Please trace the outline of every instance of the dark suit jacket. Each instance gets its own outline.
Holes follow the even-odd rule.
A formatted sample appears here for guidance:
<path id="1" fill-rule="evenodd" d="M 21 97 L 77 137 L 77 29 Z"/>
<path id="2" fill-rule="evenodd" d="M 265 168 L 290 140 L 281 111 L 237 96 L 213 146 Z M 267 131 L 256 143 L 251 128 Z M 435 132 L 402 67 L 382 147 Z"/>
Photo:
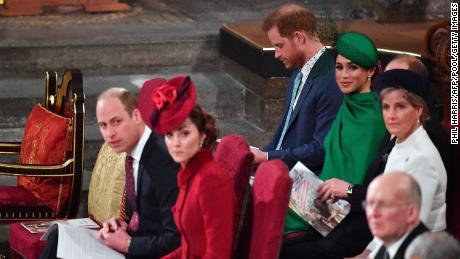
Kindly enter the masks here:
<path id="1" fill-rule="evenodd" d="M 171 209 L 175 202 L 178 194 L 177 179 L 177 174 L 179 170 L 179 165 L 174 162 L 167 151 L 163 138 L 152 132 L 145 146 L 139 163 L 137 183 L 138 188 L 137 197 L 139 216 L 140 221 L 138 231 L 133 234 L 127 257 L 130 258 L 158 258 L 172 251 L 180 245 L 180 236 L 177 231 L 174 222 Z M 132 211 L 127 198 L 126 200 L 126 208 L 128 216 L 132 215 Z"/>
<path id="2" fill-rule="evenodd" d="M 331 51 L 326 50 L 317 61 L 313 67 L 304 85 L 294 111 L 292 112 L 290 122 L 284 138 L 281 150 L 275 150 L 277 144 L 284 126 L 286 118 L 289 108 L 295 79 L 300 70 L 295 71 L 292 76 L 288 87 L 285 99 L 285 109 L 284 114 L 279 124 L 269 145 L 263 149 L 268 152 L 268 159 L 274 159 L 279 158 L 291 168 L 299 161 L 303 163 L 313 171 L 318 171 L 323 167 L 325 153 L 324 155 L 323 145 L 324 139 L 329 130 L 332 123 L 342 102 L 343 96 L 335 80 L 335 56 Z"/>
<path id="3" fill-rule="evenodd" d="M 404 259 L 404 255 L 407 248 L 414 239 L 419 235 L 427 231 L 428 231 L 428 229 L 424 224 L 420 222 L 410 233 L 403 242 L 398 249 L 393 259 Z M 379 258 L 381 252 L 382 253 L 383 253 L 380 249 L 375 258 Z"/>
<path id="4" fill-rule="evenodd" d="M 137 184 L 138 188 L 137 198 L 138 202 L 139 220 L 139 230 L 133 235 L 127 256 L 128 259 L 153 258 L 158 258 L 170 252 L 180 245 L 180 237 L 177 231 L 173 220 L 171 208 L 175 202 L 178 194 L 177 180 L 177 174 L 180 166 L 174 162 L 170 156 L 165 146 L 163 139 L 154 133 L 152 133 L 145 146 L 139 163 Z M 58 232 L 57 229 L 50 234 L 47 246 L 40 258 L 43 259 L 52 259 L 56 258 L 58 239 Z M 132 211 L 127 199 L 125 201 L 127 214 L 130 218 Z"/>

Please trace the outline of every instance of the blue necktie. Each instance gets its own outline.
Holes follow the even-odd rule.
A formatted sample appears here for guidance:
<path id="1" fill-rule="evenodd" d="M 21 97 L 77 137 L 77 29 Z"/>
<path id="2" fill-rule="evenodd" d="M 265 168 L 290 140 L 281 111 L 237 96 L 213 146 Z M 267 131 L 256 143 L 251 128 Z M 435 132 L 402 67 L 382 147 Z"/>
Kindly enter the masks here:
<path id="1" fill-rule="evenodd" d="M 277 145 L 275 150 L 280 150 L 284 138 L 288 127 L 292 111 L 293 111 L 294 107 L 294 103 L 296 99 L 296 97 L 298 93 L 297 92 L 302 82 L 302 74 L 303 73 L 299 72 L 296 77 L 294 81 L 294 85 L 290 103 L 288 113 L 286 117 L 285 123 Z"/>

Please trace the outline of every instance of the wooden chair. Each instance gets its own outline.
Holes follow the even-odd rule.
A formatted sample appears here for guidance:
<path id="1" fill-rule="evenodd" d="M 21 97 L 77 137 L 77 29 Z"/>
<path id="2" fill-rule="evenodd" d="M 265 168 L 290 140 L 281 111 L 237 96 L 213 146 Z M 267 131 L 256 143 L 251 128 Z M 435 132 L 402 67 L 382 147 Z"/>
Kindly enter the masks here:
<path id="1" fill-rule="evenodd" d="M 68 184 L 68 198 L 64 201 L 58 200 L 57 205 L 62 201 L 62 206 L 52 208 L 22 187 L 18 186 L 0 186 L 0 223 L 7 223 L 16 221 L 63 218 L 74 218 L 78 210 L 81 194 L 83 167 L 84 133 L 85 111 L 85 98 L 82 83 L 82 76 L 80 70 L 73 69 L 64 71 L 61 84 L 57 86 L 57 73 L 45 72 L 45 96 L 42 104 L 34 106 L 33 112 L 37 109 L 43 114 L 59 120 L 65 120 L 69 121 L 67 128 L 65 152 L 62 162 L 41 164 L 36 161 L 32 163 L 0 163 L 0 175 L 19 176 L 18 179 L 33 179 L 39 182 L 45 179 L 65 179 Z M 31 159 L 33 155 L 24 155 L 25 149 L 32 149 L 34 153 L 35 143 L 39 149 L 55 136 L 48 136 L 43 131 L 41 136 L 47 136 L 39 142 L 24 143 L 27 134 L 36 130 L 41 125 L 47 123 L 35 123 L 29 127 L 27 123 L 22 142 L 10 142 L 0 143 L 0 155 L 19 155 L 20 160 Z M 58 146 L 47 147 L 54 153 Z M 28 122 L 32 119 L 30 114 Z M 53 125 L 45 125 L 50 127 L 49 131 Z"/>

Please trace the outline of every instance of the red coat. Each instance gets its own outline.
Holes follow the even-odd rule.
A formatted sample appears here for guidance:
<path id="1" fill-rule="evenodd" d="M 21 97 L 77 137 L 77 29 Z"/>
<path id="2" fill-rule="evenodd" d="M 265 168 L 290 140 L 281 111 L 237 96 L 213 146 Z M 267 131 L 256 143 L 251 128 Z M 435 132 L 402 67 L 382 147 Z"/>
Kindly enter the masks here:
<path id="1" fill-rule="evenodd" d="M 167 259 L 178 258 L 188 259 L 197 258 L 223 258 L 227 259 L 231 257 L 233 242 L 234 217 L 236 200 L 233 188 L 233 180 L 228 173 L 221 168 L 213 159 L 209 149 L 203 148 L 189 161 L 188 165 L 179 172 L 178 179 L 178 184 L 180 191 L 175 205 L 172 210 L 175 222 L 178 229 L 181 234 L 181 246 L 163 258 Z"/>

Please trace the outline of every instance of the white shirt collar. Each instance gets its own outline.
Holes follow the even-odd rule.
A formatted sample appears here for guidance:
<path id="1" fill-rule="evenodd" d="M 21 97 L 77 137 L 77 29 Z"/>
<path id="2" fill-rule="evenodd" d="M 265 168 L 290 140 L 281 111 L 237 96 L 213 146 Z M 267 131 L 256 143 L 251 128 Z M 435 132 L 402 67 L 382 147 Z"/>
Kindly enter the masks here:
<path id="1" fill-rule="evenodd" d="M 135 161 L 139 161 L 141 158 L 144 147 L 149 137 L 150 137 L 151 131 L 149 127 L 145 126 L 144 129 L 143 133 L 137 144 L 133 150 L 130 155 L 132 156 Z"/>
<path id="2" fill-rule="evenodd" d="M 143 150 L 150 136 L 151 132 L 150 128 L 146 126 L 145 125 L 143 133 L 137 144 L 133 150 L 130 155 L 133 157 L 133 175 L 135 183 L 134 188 L 137 195 L 138 190 L 138 186 L 139 166 L 140 160 L 142 156 Z"/>
<path id="3" fill-rule="evenodd" d="M 312 68 L 320 57 L 326 50 L 326 47 L 323 46 L 317 51 L 313 57 L 308 60 L 306 64 L 301 68 L 301 72 L 303 76 L 302 81 L 303 84 L 306 80 Z"/>
<path id="4" fill-rule="evenodd" d="M 387 247 L 386 247 L 388 254 L 389 252 L 390 258 L 394 258 L 399 248 L 409 234 L 412 230 L 408 232 L 397 241 L 393 243 Z"/>
<path id="5" fill-rule="evenodd" d="M 313 57 L 308 60 L 306 64 L 302 67 L 300 73 L 302 73 L 302 79 L 301 83 L 300 88 L 296 97 L 293 105 L 293 109 L 294 109 L 301 94 L 301 92 L 306 81 L 313 67 L 322 54 L 326 51 L 326 47 L 323 46 Z"/>

